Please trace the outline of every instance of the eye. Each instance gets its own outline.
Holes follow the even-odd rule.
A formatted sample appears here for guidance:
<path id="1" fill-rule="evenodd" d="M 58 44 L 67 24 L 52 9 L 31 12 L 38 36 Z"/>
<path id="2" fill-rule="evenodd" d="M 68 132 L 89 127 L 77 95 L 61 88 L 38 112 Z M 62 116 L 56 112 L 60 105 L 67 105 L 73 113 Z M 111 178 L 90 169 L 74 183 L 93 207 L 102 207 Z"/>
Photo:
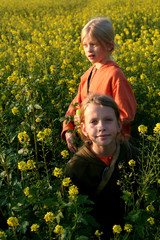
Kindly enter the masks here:
<path id="1" fill-rule="evenodd" d="M 107 122 L 113 121 L 113 119 L 111 118 L 105 118 L 104 120 Z"/>
<path id="2" fill-rule="evenodd" d="M 96 43 L 92 43 L 91 45 L 92 47 L 96 47 Z"/>
<path id="3" fill-rule="evenodd" d="M 95 119 L 94 119 L 89 122 L 92 124 L 97 124 L 97 120 Z"/>

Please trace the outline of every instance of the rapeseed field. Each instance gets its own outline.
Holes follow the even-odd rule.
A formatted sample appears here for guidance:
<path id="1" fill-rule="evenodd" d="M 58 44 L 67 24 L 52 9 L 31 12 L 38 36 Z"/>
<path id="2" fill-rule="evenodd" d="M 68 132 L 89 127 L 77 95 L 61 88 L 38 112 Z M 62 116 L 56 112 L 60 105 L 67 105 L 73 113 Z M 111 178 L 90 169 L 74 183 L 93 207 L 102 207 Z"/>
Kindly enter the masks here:
<path id="1" fill-rule="evenodd" d="M 91 18 L 99 16 L 109 17 L 114 25 L 116 46 L 112 57 L 121 67 L 132 87 L 138 104 L 136 116 L 132 126 L 133 141 L 141 150 L 143 154 L 141 159 L 142 169 L 140 173 L 136 173 L 133 160 L 129 163 L 133 171 L 133 176 L 138 179 L 139 187 L 136 193 L 132 191 L 132 183 L 130 177 L 126 174 L 125 182 L 121 182 L 124 192 L 123 197 L 126 203 L 126 209 L 125 226 L 113 226 L 114 239 L 151 239 L 160 240 L 160 213 L 159 209 L 160 203 L 160 157 L 159 153 L 160 133 L 160 10 L 160 2 L 156 0 L 77 0 L 33 0 L 0 0 L 0 7 L 0 139 L 0 239 L 18 240 L 37 239 L 49 240 L 53 239 L 66 240 L 74 240 L 101 239 L 101 233 L 89 213 L 92 204 L 87 197 L 79 195 L 77 187 L 72 184 L 69 179 L 64 178 L 63 171 L 65 164 L 72 155 L 68 150 L 66 144 L 61 139 L 62 122 L 66 111 L 77 91 L 81 75 L 89 68 L 90 64 L 86 58 L 80 42 L 81 29 Z M 96 226 L 97 230 L 93 236 L 92 228 Z M 129 187 L 124 187 L 127 181 Z M 58 191 L 62 185 L 62 192 Z M 135 195 L 139 197 L 135 202 Z"/>

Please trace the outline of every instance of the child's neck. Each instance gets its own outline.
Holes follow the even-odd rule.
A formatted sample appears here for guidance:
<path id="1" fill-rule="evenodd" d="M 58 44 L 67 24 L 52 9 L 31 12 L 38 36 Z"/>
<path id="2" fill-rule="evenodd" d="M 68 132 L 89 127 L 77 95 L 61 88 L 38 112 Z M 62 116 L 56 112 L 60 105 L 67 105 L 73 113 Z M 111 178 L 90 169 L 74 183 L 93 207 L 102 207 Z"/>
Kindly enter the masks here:
<path id="1" fill-rule="evenodd" d="M 97 146 L 93 144 L 91 144 L 91 148 L 90 148 L 92 152 L 96 155 L 100 157 L 104 157 L 108 156 L 108 157 L 112 155 L 114 155 L 115 152 L 117 148 L 116 142 L 114 145 L 110 146 Z"/>
<path id="2" fill-rule="evenodd" d="M 108 61 L 112 61 L 112 59 L 110 55 L 107 56 L 107 57 L 100 62 L 95 63 L 95 67 L 98 69 Z"/>

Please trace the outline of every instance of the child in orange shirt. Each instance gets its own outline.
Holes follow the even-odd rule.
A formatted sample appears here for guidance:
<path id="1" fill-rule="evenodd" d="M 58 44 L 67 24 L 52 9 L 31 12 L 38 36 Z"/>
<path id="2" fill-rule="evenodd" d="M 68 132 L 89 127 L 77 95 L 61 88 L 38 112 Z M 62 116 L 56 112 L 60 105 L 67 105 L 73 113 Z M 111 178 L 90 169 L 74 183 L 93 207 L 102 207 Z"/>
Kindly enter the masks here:
<path id="1" fill-rule="evenodd" d="M 131 127 L 130 128 L 130 123 L 134 118 L 137 104 L 131 87 L 125 76 L 120 68 L 111 58 L 111 54 L 114 48 L 114 31 L 111 23 L 108 19 L 99 17 L 91 20 L 86 24 L 82 30 L 81 36 L 81 40 L 84 51 L 86 56 L 93 65 L 82 76 L 77 95 L 72 102 L 69 107 L 66 113 L 65 117 L 74 115 L 74 110 L 73 105 L 76 103 L 82 104 L 81 103 L 86 97 L 88 93 L 104 94 L 108 95 L 114 99 L 118 106 L 120 111 L 120 116 L 122 123 L 123 132 L 125 137 L 129 139 Z M 61 135 L 64 140 L 66 140 L 68 147 L 72 152 L 76 152 L 77 148 L 74 143 L 75 136 L 73 132 L 67 130 L 74 130 L 75 126 L 73 120 L 68 123 L 64 120 L 62 133 Z M 75 121 L 78 120 L 76 116 Z"/>

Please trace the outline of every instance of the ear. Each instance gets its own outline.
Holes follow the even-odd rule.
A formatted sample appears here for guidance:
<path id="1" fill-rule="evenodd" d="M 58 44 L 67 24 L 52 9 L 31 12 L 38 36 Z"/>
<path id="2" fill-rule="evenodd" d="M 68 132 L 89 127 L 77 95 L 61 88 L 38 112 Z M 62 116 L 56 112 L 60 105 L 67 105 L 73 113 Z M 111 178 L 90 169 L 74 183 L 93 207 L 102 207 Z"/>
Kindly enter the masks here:
<path id="1" fill-rule="evenodd" d="M 83 122 L 81 122 L 81 129 L 83 134 L 87 137 L 88 137 L 88 132 L 87 134 L 85 123 Z"/>
<path id="2" fill-rule="evenodd" d="M 111 52 L 113 50 L 114 46 L 114 41 L 112 39 L 111 42 L 107 44 L 107 48 L 108 52 Z"/>
<path id="3" fill-rule="evenodd" d="M 121 120 L 118 120 L 118 133 L 120 133 L 122 129 L 122 124 Z"/>

